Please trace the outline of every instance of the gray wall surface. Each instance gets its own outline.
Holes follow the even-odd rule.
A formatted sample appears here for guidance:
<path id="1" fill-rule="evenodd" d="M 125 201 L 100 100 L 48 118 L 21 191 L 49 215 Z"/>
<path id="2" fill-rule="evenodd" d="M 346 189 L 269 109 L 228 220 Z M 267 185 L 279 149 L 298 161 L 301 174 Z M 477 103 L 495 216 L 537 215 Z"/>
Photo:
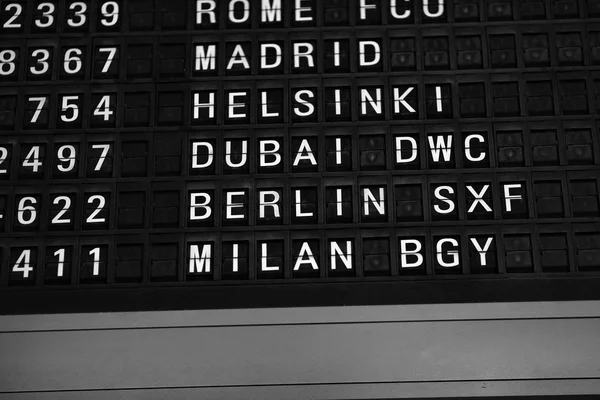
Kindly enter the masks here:
<path id="1" fill-rule="evenodd" d="M 336 399 L 567 394 L 600 394 L 600 302 L 563 302 L 559 303 L 523 303 L 424 305 L 298 309 L 265 309 L 56 315 L 0 316 L 0 399 L 209 399 Z"/>

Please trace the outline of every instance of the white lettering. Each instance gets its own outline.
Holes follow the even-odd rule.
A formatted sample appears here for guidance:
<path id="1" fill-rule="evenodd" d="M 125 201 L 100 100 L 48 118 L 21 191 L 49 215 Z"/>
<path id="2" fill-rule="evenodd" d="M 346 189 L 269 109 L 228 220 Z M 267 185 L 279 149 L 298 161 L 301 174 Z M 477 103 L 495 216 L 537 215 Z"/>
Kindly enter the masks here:
<path id="1" fill-rule="evenodd" d="M 417 268 L 423 265 L 424 259 L 423 255 L 420 253 L 422 249 L 422 245 L 420 241 L 415 239 L 401 239 L 400 242 L 400 250 L 401 264 L 401 268 Z M 412 262 L 407 261 L 409 256 L 413 256 L 416 257 L 416 261 Z M 414 249 L 410 250 L 408 248 L 409 244 L 414 246 Z"/>
<path id="2" fill-rule="evenodd" d="M 302 7 L 302 3 L 308 0 L 295 0 L 295 20 L 298 21 L 312 21 L 312 16 L 308 15 L 303 17 L 302 13 L 307 11 L 309 12 L 313 9 L 310 7 Z"/>
<path id="3" fill-rule="evenodd" d="M 307 100 L 303 99 L 303 96 L 307 96 L 309 98 L 315 98 L 314 91 L 305 89 L 306 90 L 299 90 L 295 95 L 295 101 L 305 107 L 307 111 L 301 111 L 300 107 L 295 107 L 294 110 L 295 114 L 299 116 L 304 117 L 312 115 L 315 111 L 314 105 Z"/>
<path id="4" fill-rule="evenodd" d="M 314 62 L 314 58 L 312 54 L 314 52 L 314 48 L 313 44 L 309 43 L 293 43 L 294 63 L 294 68 L 300 68 L 300 62 L 301 58 L 307 59 L 308 65 L 310 68 L 315 66 Z M 304 51 L 300 50 L 304 48 Z"/>
<path id="5" fill-rule="evenodd" d="M 299 270 L 302 265 L 306 264 L 310 264 L 314 270 L 318 270 L 319 268 L 308 242 L 304 242 L 300 250 L 293 270 L 295 271 Z M 308 258 L 303 258 L 306 256 Z"/>
<path id="6" fill-rule="evenodd" d="M 278 112 L 269 112 L 268 109 L 268 104 L 267 91 L 262 91 L 261 94 L 261 116 L 265 118 L 276 117 L 280 116 Z"/>
<path id="7" fill-rule="evenodd" d="M 250 66 L 243 49 L 242 45 L 238 44 L 234 49 L 231 56 L 228 64 L 226 68 L 228 70 L 232 69 L 236 64 L 240 64 L 246 69 L 250 69 Z"/>
<path id="8" fill-rule="evenodd" d="M 467 186 L 467 190 L 475 197 L 475 201 L 474 201 L 469 209 L 468 209 L 467 213 L 472 213 L 480 202 L 481 206 L 488 212 L 492 212 L 492 210 L 487 203 L 483 198 L 484 194 L 486 193 L 489 188 L 489 185 L 484 185 L 482 189 L 479 193 L 475 191 L 475 190 L 472 186 L 468 185 Z"/>
<path id="9" fill-rule="evenodd" d="M 445 197 L 440 192 L 445 191 L 450 194 L 454 194 L 454 189 L 450 186 L 438 186 L 434 191 L 434 195 L 437 199 L 441 200 L 448 205 L 448 208 L 444 209 L 437 204 L 434 205 L 434 209 L 437 213 L 442 214 L 448 214 L 454 211 L 455 205 L 453 201 Z"/>
<path id="10" fill-rule="evenodd" d="M 451 238 L 443 238 L 438 241 L 436 245 L 437 260 L 440 266 L 448 268 L 451 267 L 455 267 L 459 265 L 459 254 L 457 249 L 458 245 L 458 240 Z M 454 248 L 446 252 L 446 255 L 450 255 L 453 260 L 449 262 L 445 262 L 444 259 L 443 249 L 442 248 L 445 243 L 450 243 Z"/>
<path id="11" fill-rule="evenodd" d="M 266 242 L 262 242 L 264 243 L 261 243 L 261 271 L 278 271 L 280 267 L 278 265 L 276 266 L 268 266 L 268 245 Z"/>
<path id="12" fill-rule="evenodd" d="M 269 43 L 261 44 L 261 48 L 260 52 L 261 56 L 261 69 L 270 69 L 278 67 L 282 61 L 282 51 L 280 45 Z M 267 53 L 268 49 L 274 49 L 276 57 L 273 63 L 269 64 L 267 63 L 268 59 Z"/>
<path id="13" fill-rule="evenodd" d="M 397 19 L 404 19 L 408 18 L 411 14 L 411 10 L 410 9 L 406 9 L 403 14 L 398 14 L 397 5 L 397 0 L 391 0 L 390 6 L 390 10 L 393 17 Z M 411 0 L 404 0 L 405 2 L 409 2 Z"/>
<path id="14" fill-rule="evenodd" d="M 335 41 L 334 44 L 334 66 L 340 66 L 340 43 L 339 41 Z"/>
<path id="15" fill-rule="evenodd" d="M 366 13 L 367 9 L 375 9 L 377 8 L 375 4 L 366 4 L 366 0 L 360 0 L 360 18 L 361 20 L 365 20 L 366 18 Z"/>
<path id="16" fill-rule="evenodd" d="M 200 93 L 194 93 L 194 119 L 198 119 L 199 117 L 200 108 L 209 108 L 209 118 L 211 119 L 215 118 L 215 108 L 214 104 L 215 100 L 215 93 L 210 91 L 208 103 L 200 103 Z"/>
<path id="17" fill-rule="evenodd" d="M 250 15 L 250 5 L 248 0 L 230 0 L 229 5 L 229 20 L 234 23 L 244 23 L 249 19 Z M 241 18 L 237 18 L 235 14 L 235 9 L 236 3 L 241 3 L 243 7 L 243 13 Z"/>
<path id="18" fill-rule="evenodd" d="M 429 5 L 431 0 L 423 0 L 423 11 L 426 16 L 430 18 L 437 18 L 443 15 L 444 11 L 444 0 L 434 0 L 438 2 L 438 8 L 437 12 L 433 13 L 430 10 L 430 5 Z"/>
<path id="19" fill-rule="evenodd" d="M 232 272 L 238 272 L 239 270 L 239 244 L 235 243 L 232 246 L 232 262 L 233 260 L 232 268 Z"/>
<path id="20" fill-rule="evenodd" d="M 302 207 L 301 191 L 299 190 L 295 190 L 295 211 L 296 217 L 300 218 L 301 217 L 310 217 L 314 216 L 314 212 L 302 212 L 301 205 Z"/>
<path id="21" fill-rule="evenodd" d="M 514 200 L 522 200 L 523 198 L 521 194 L 511 194 L 510 191 L 512 189 L 521 189 L 523 185 L 519 184 L 508 184 L 504 185 L 504 195 L 506 208 L 507 212 L 511 212 L 512 210 L 511 202 Z"/>
<path id="22" fill-rule="evenodd" d="M 309 160 L 312 165 L 317 165 L 317 162 L 309 143 L 307 139 L 303 139 L 299 147 L 298 152 L 292 166 L 298 166 L 301 160 Z"/>
<path id="23" fill-rule="evenodd" d="M 394 111 L 396 114 L 400 113 L 400 107 L 401 105 L 405 108 L 411 113 L 416 113 L 416 110 L 405 100 L 408 95 L 414 90 L 414 87 L 409 87 L 401 96 L 399 92 L 399 88 L 393 88 L 394 100 Z"/>
<path id="24" fill-rule="evenodd" d="M 352 269 L 352 245 L 351 241 L 346 241 L 346 250 L 345 255 L 340 247 L 337 242 L 332 241 L 330 244 L 331 266 L 331 270 L 336 270 L 337 266 L 337 257 L 339 257 L 344 265 L 348 269 Z"/>
<path id="25" fill-rule="evenodd" d="M 261 0 L 261 22 L 281 22 L 281 11 L 282 7 L 281 4 L 281 0 L 274 0 L 270 2 L 269 0 Z"/>
<path id="26" fill-rule="evenodd" d="M 280 149 L 280 145 L 278 141 L 274 140 L 263 140 L 259 142 L 260 164 L 261 167 L 270 167 L 279 165 L 282 159 L 281 155 L 277 153 Z M 266 157 L 269 155 L 274 155 L 274 161 L 268 162 Z M 272 150 L 267 150 L 267 146 L 272 146 Z"/>
<path id="27" fill-rule="evenodd" d="M 234 203 L 233 196 L 244 196 L 245 192 L 241 191 L 236 192 L 226 192 L 226 219 L 244 219 L 246 215 L 242 214 L 233 214 L 233 208 L 243 208 L 244 203 Z"/>
<path id="28" fill-rule="evenodd" d="M 212 214 L 212 208 L 208 205 L 211 201 L 211 196 L 207 193 L 190 193 L 190 220 L 204 220 L 209 218 Z M 201 215 L 197 214 L 199 209 L 203 209 L 204 213 Z M 199 204 L 198 200 L 199 198 L 203 198 L 204 202 Z"/>
<path id="29" fill-rule="evenodd" d="M 364 206 L 364 215 L 367 216 L 369 215 L 369 201 L 376 208 L 377 212 L 381 215 L 385 215 L 385 188 L 379 188 L 379 200 L 376 199 L 373 194 L 369 188 L 363 188 Z"/>
<path id="30" fill-rule="evenodd" d="M 244 139 L 241 143 L 242 147 L 241 152 L 241 160 L 237 163 L 232 163 L 232 141 L 225 141 L 225 148 L 226 152 L 225 159 L 227 166 L 233 168 L 237 168 L 241 167 L 245 165 L 247 161 L 248 142 Z"/>
<path id="31" fill-rule="evenodd" d="M 197 273 L 210 272 L 211 254 L 212 246 L 209 244 L 204 244 L 202 247 L 202 252 L 201 254 L 198 245 L 190 245 L 189 273 Z"/>
<path id="32" fill-rule="evenodd" d="M 216 67 L 216 45 L 211 45 L 207 46 L 201 45 L 195 45 L 195 71 L 204 70 L 214 70 Z"/>
<path id="33" fill-rule="evenodd" d="M 280 218 L 280 209 L 278 204 L 280 200 L 280 194 L 276 191 L 259 191 L 259 217 L 262 218 L 266 217 L 265 211 L 266 207 L 273 207 L 273 212 L 275 218 Z M 266 196 L 272 196 L 272 200 L 270 202 L 266 200 Z"/>
<path id="34" fill-rule="evenodd" d="M 374 100 L 368 90 L 369 89 L 361 89 L 361 114 L 363 115 L 367 114 L 367 102 L 377 114 L 382 114 L 383 110 L 382 109 L 381 88 L 377 88 L 375 93 L 376 97 L 376 100 Z"/>
<path id="35" fill-rule="evenodd" d="M 481 151 L 480 155 L 477 157 L 473 157 L 471 153 L 471 142 L 473 139 L 477 139 L 480 143 L 484 143 L 485 142 L 485 138 L 481 135 L 477 134 L 471 134 L 465 138 L 465 155 L 468 160 L 473 162 L 477 162 L 481 161 L 485 159 L 486 155 L 485 151 Z"/>
<path id="36" fill-rule="evenodd" d="M 428 139 L 432 156 L 434 162 L 440 162 L 440 149 L 442 155 L 445 162 L 449 162 L 451 159 L 452 146 L 452 142 L 453 136 L 449 135 L 443 136 L 439 135 L 435 143 L 433 136 L 429 136 Z"/>
<path id="37" fill-rule="evenodd" d="M 193 142 L 192 147 L 192 169 L 198 169 L 205 168 L 211 165 L 213 161 L 214 157 L 214 149 L 211 143 L 207 142 Z M 202 164 L 198 163 L 199 148 L 202 146 L 207 148 L 207 161 Z"/>
<path id="38" fill-rule="evenodd" d="M 379 44 L 375 41 L 359 41 L 359 66 L 372 66 L 378 64 L 380 61 L 381 50 Z M 366 50 L 367 45 L 373 47 L 374 55 L 373 60 L 368 61 L 366 58 L 367 55 Z"/>
<path id="39" fill-rule="evenodd" d="M 342 113 L 341 91 L 340 89 L 336 89 L 334 90 L 335 100 L 335 111 L 336 115 L 341 115 Z"/>
<path id="40" fill-rule="evenodd" d="M 236 108 L 245 108 L 245 102 L 237 102 L 236 97 L 245 97 L 247 93 L 243 92 L 230 92 L 228 98 L 229 102 L 228 109 L 228 118 L 245 118 L 247 113 L 236 113 Z"/>
<path id="41" fill-rule="evenodd" d="M 196 0 L 196 24 L 202 24 L 203 20 L 203 15 L 208 14 L 209 19 L 209 23 L 216 23 L 216 14 L 214 11 L 216 8 L 216 0 Z M 204 9 L 204 5 L 208 5 L 208 7 Z"/>
<path id="42" fill-rule="evenodd" d="M 480 245 L 476 238 L 471 238 L 470 240 L 473 245 L 478 252 L 480 257 L 480 262 L 481 266 L 486 266 L 487 264 L 487 260 L 486 255 L 493 241 L 493 237 L 488 237 L 483 247 L 483 249 Z"/>
<path id="43" fill-rule="evenodd" d="M 417 142 L 414 138 L 410 137 L 404 137 L 400 136 L 396 138 L 396 163 L 407 163 L 412 162 L 416 160 L 418 155 L 417 146 Z M 411 154 L 409 158 L 403 158 L 402 143 L 405 141 L 411 143 L 412 150 Z"/>

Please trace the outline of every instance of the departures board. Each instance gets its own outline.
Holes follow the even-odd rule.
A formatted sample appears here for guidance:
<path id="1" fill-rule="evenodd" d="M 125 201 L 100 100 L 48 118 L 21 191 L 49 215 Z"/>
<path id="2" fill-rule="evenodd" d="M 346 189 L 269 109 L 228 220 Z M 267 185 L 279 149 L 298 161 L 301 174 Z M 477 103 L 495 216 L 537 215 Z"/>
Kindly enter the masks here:
<path id="1" fill-rule="evenodd" d="M 600 299 L 600 0 L 71 0 L 35 1 L 1 0 L 0 5 L 0 314 L 380 304 Z"/>

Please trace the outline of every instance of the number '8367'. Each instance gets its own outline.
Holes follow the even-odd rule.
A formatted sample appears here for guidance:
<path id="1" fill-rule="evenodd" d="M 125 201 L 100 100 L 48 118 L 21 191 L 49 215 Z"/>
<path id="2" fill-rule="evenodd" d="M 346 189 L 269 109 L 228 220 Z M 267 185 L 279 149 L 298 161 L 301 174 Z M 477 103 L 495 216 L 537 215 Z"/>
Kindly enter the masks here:
<path id="1" fill-rule="evenodd" d="M 89 65 L 92 64 L 91 72 L 93 79 L 113 79 L 119 76 L 119 45 L 98 44 L 94 47 L 91 64 L 87 60 L 88 56 L 86 46 L 62 46 L 59 51 L 53 47 L 40 47 L 32 46 L 28 47 L 26 52 L 23 48 L 11 46 L 5 47 L 0 43 L 0 80 L 7 81 L 15 81 L 22 79 L 28 81 L 53 80 L 56 75 L 54 66 L 58 63 L 58 79 L 63 80 L 78 80 L 85 79 Z M 24 74 L 20 77 L 21 71 L 24 67 Z"/>

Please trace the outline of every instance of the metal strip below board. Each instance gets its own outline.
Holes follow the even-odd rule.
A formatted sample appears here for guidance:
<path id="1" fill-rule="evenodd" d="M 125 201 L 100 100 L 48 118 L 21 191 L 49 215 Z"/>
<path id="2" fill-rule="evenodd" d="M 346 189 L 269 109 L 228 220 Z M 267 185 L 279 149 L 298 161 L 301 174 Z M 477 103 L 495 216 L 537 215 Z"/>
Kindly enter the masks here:
<path id="1" fill-rule="evenodd" d="M 20 315 L 0 316 L 0 332 L 17 332 L 85 330 L 160 328 L 225 326 L 326 324 L 437 321 L 519 319 L 578 318 L 589 318 L 600 317 L 600 301 L 573 301 L 566 302 L 479 303 L 461 304 L 440 304 L 334 307 L 294 308 L 208 310 L 105 313 Z"/>

